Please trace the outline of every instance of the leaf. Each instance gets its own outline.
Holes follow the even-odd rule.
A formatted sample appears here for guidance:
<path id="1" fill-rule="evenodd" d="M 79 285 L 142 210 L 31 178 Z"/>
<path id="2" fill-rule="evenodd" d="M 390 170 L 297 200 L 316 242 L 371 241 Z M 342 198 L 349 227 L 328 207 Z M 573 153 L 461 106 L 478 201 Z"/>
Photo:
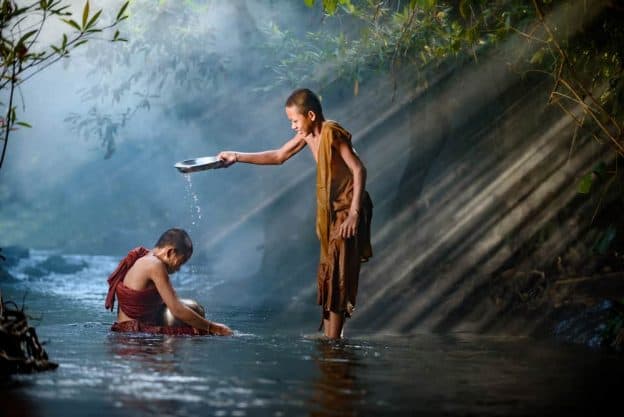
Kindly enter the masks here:
<path id="1" fill-rule="evenodd" d="M 92 17 L 87 24 L 87 28 L 89 28 L 94 25 L 101 14 L 102 12 L 102 10 L 99 10 L 96 14 L 92 16 Z"/>
<path id="2" fill-rule="evenodd" d="M 579 182 L 578 185 L 577 189 L 578 193 L 583 194 L 588 194 L 590 191 L 593 184 L 594 178 L 594 177 L 591 172 L 583 176 Z"/>
<path id="3" fill-rule="evenodd" d="M 604 177 L 606 174 L 606 164 L 602 161 L 598 163 L 592 168 L 592 172 L 598 176 L 599 177 Z"/>
<path id="4" fill-rule="evenodd" d="M 40 0 L 39 5 L 41 9 L 41 10 L 45 11 L 46 10 L 48 5 L 46 0 Z"/>
<path id="5" fill-rule="evenodd" d="M 20 122 L 16 122 L 16 124 L 27 128 L 31 128 L 33 127 L 29 124 L 25 122 L 19 121 Z"/>
<path id="6" fill-rule="evenodd" d="M 467 0 L 461 0 L 459 4 L 459 8 L 460 14 L 462 17 L 462 18 L 466 19 L 468 18 L 469 10 L 469 1 Z"/>
<path id="7" fill-rule="evenodd" d="M 118 13 L 116 17 L 116 19 L 117 21 L 122 20 L 122 17 L 129 4 L 129 1 L 125 1 L 127 2 L 123 4 Z"/>
<path id="8" fill-rule="evenodd" d="M 333 15 L 335 13 L 337 6 L 337 0 L 323 0 L 323 6 L 325 10 L 329 15 Z"/>
<path id="9" fill-rule="evenodd" d="M 64 11 L 70 7 L 70 5 L 66 5 L 64 6 L 59 8 L 52 11 L 52 13 L 56 14 L 60 14 L 64 12 Z M 63 14 L 67 15 L 71 15 L 71 13 L 70 12 L 66 12 Z"/>
<path id="10" fill-rule="evenodd" d="M 81 31 L 81 28 L 79 24 L 73 20 L 69 19 L 62 19 L 62 21 L 71 26 L 79 31 Z"/>
<path id="11" fill-rule="evenodd" d="M 79 46 L 84 44 L 88 42 L 88 39 L 84 39 L 80 41 L 73 45 L 73 48 L 77 48 Z"/>
<path id="12" fill-rule="evenodd" d="M 315 2 L 315 0 L 304 0 L 305 5 L 310 8 L 312 8 L 314 6 Z"/>
<path id="13" fill-rule="evenodd" d="M 531 57 L 530 62 L 532 64 L 540 64 L 544 61 L 543 60 L 545 54 L 545 50 L 544 48 L 540 48 L 539 50 L 535 52 L 533 56 Z"/>
<path id="14" fill-rule="evenodd" d="M 66 34 L 64 32 L 63 36 L 63 40 L 62 42 L 61 49 L 65 49 L 67 44 L 68 39 Z"/>
<path id="15" fill-rule="evenodd" d="M 86 28 L 89 15 L 90 8 L 89 4 L 89 0 L 87 0 L 84 7 L 83 11 L 82 20 L 82 28 L 84 29 Z"/>
<path id="16" fill-rule="evenodd" d="M 20 39 L 17 44 L 21 44 L 19 43 L 25 44 L 26 41 L 31 37 L 39 31 L 37 30 L 33 30 L 29 32 L 28 32 L 23 36 Z"/>

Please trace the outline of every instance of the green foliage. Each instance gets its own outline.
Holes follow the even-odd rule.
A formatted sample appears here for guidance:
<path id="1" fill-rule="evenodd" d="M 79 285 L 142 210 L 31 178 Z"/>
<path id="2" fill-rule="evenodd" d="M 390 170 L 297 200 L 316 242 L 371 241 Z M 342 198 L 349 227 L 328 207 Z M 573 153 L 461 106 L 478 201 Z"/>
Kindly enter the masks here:
<path id="1" fill-rule="evenodd" d="M 512 24 L 520 26 L 535 16 L 529 2 L 502 2 L 495 0 L 465 0 L 458 2 L 430 0 L 412 0 L 408 2 L 363 0 L 359 1 L 323 1 L 323 9 L 330 17 L 339 18 L 340 22 L 327 20 L 326 27 L 300 39 L 271 25 L 266 32 L 273 37 L 270 44 L 274 49 L 272 53 L 280 57 L 280 63 L 273 68 L 278 73 L 276 83 L 299 84 L 303 82 L 315 85 L 319 90 L 332 81 L 341 80 L 355 83 L 354 93 L 358 91 L 358 83 L 368 72 L 393 71 L 400 65 L 409 65 L 421 70 L 426 67 L 437 65 L 448 60 L 468 56 L 476 59 L 479 51 L 504 39 L 512 30 Z M 309 69 L 321 67 L 326 70 L 315 74 Z M 315 1 L 306 1 L 306 5 L 313 6 Z"/>
<path id="2" fill-rule="evenodd" d="M 582 177 L 581 178 L 578 184 L 578 192 L 582 194 L 587 194 L 590 192 L 592 185 L 594 181 L 594 174 L 590 172 L 586 174 Z"/>
<path id="3" fill-rule="evenodd" d="M 324 28 L 301 39 L 272 27 L 269 32 L 274 33 L 274 53 L 281 60 L 274 68 L 277 74 L 276 82 L 291 85 L 305 83 L 321 90 L 331 82 L 355 83 L 354 93 L 359 92 L 359 82 L 369 70 L 393 72 L 401 66 L 408 66 L 420 73 L 450 60 L 468 57 L 477 60 L 481 52 L 497 47 L 502 40 L 513 34 L 527 41 L 510 61 L 523 57 L 520 72 L 535 71 L 551 76 L 553 80 L 550 102 L 558 106 L 573 119 L 577 126 L 574 139 L 580 131 L 612 146 L 616 152 L 624 157 L 624 47 L 623 8 L 620 1 L 608 4 L 591 27 L 577 32 L 583 25 L 568 12 L 580 6 L 588 8 L 589 4 L 571 0 L 516 0 L 509 1 L 487 0 L 413 0 L 406 2 L 374 0 L 349 1 L 349 7 L 337 7 L 344 2 L 323 2 L 322 6 L 327 15 L 337 20 L 326 19 Z M 581 177 L 577 190 L 582 193 L 589 193 L 593 180 L 593 173 Z M 549 18 L 552 11 L 554 15 L 565 15 L 564 19 Z M 306 5 L 313 6 L 315 1 L 305 1 Z"/>
<path id="4" fill-rule="evenodd" d="M 15 0 L 3 0 L 0 6 L 0 91 L 7 91 L 8 103 L 0 103 L 0 108 L 4 107 L 3 112 L 6 116 L 0 120 L 0 131 L 3 142 L 0 160 L 0 169 L 4 160 L 10 132 L 17 126 L 30 127 L 29 123 L 17 121 L 14 94 L 16 88 L 41 71 L 59 60 L 68 57 L 72 51 L 93 39 L 93 35 L 115 27 L 128 16 L 124 14 L 129 2 L 124 3 L 113 21 L 105 24 L 100 21 L 102 10 L 92 13 L 88 0 L 84 4 L 81 15 L 81 25 L 76 21 L 69 10 L 70 4 L 62 0 L 42 0 L 25 5 Z M 61 34 L 59 42 L 47 45 L 39 41 L 40 34 L 49 26 L 51 18 L 59 19 L 70 27 L 70 32 Z M 112 41 L 122 41 L 117 31 Z"/>
<path id="5" fill-rule="evenodd" d="M 343 7 L 346 10 L 350 12 L 354 11 L 355 7 L 350 0 L 322 0 L 322 6 L 325 12 L 330 15 L 334 15 L 339 6 Z M 307 7 L 313 7 L 315 3 L 315 0 L 303 0 Z"/>

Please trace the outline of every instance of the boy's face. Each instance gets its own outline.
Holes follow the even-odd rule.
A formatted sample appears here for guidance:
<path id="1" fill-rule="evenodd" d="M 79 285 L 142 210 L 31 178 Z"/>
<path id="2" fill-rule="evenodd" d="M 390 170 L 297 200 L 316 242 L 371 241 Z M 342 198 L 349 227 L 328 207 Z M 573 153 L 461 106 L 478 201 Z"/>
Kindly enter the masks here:
<path id="1" fill-rule="evenodd" d="M 305 114 L 302 114 L 299 109 L 295 106 L 290 106 L 285 108 L 286 114 L 288 119 L 291 123 L 291 128 L 296 131 L 300 134 L 307 135 L 313 133 L 314 123 L 316 119 L 316 115 L 313 111 L 309 111 Z"/>
<path id="2" fill-rule="evenodd" d="M 174 248 L 170 247 L 167 251 L 167 256 L 165 260 L 166 267 L 169 274 L 177 272 L 180 268 L 188 259 L 186 256 L 177 253 L 177 252 Z"/>

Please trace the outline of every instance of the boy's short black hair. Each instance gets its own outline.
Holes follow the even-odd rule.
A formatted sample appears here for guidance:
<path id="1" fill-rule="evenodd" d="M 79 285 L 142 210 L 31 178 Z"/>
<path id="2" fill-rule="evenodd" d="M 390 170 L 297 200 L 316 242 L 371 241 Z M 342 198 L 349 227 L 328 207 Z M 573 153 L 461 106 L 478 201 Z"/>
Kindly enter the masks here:
<path id="1" fill-rule="evenodd" d="M 319 97 L 309 89 L 305 88 L 301 88 L 293 91 L 287 99 L 285 105 L 287 107 L 295 106 L 301 114 L 307 114 L 308 111 L 313 111 L 319 118 L 323 119 L 323 112 Z"/>
<path id="2" fill-rule="evenodd" d="M 170 245 L 175 249 L 177 253 L 182 255 L 189 259 L 193 252 L 193 244 L 189 235 L 185 230 L 177 228 L 171 228 L 164 232 L 156 242 L 155 247 L 159 247 L 161 248 Z"/>

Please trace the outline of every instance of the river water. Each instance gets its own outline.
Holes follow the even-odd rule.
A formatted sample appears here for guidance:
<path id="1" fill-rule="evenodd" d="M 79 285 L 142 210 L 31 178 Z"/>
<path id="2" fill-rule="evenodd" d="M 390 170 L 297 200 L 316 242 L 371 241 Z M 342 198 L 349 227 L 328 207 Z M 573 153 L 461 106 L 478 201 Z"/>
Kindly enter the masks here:
<path id="1" fill-rule="evenodd" d="M 191 296 L 206 306 L 208 318 L 229 324 L 237 333 L 232 337 L 172 337 L 141 334 L 116 334 L 108 331 L 115 316 L 103 308 L 107 277 L 119 259 L 103 256 L 63 256 L 67 262 L 85 266 L 82 270 L 70 273 L 47 272 L 37 269 L 52 253 L 31 251 L 31 255 L 10 270 L 18 280 L 2 284 L 4 298 L 20 302 L 26 293 L 26 307 L 51 359 L 61 365 L 54 371 L 14 377 L 0 389 L 0 415 L 13 416 L 300 416 L 509 416 L 600 415 L 611 405 L 618 405 L 624 360 L 615 354 L 521 338 L 476 336 L 467 334 L 398 336 L 355 334 L 340 342 L 328 342 L 307 330 L 281 326 L 281 318 L 271 310 L 235 307 L 211 297 L 213 287 L 222 283 L 187 267 L 174 276 L 173 281 L 181 296 Z"/>

